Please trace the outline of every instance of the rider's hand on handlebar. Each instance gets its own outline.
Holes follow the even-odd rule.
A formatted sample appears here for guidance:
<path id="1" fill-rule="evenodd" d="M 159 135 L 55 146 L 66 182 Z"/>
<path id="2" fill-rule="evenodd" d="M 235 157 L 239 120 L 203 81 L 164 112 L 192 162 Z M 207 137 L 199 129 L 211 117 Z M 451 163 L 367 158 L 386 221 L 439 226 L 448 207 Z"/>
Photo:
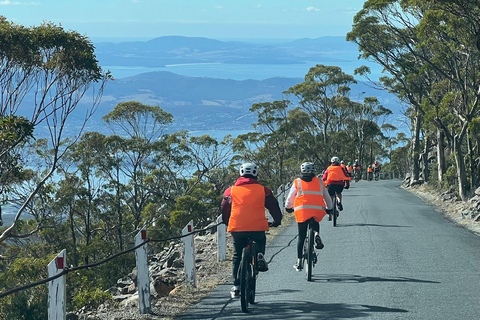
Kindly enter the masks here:
<path id="1" fill-rule="evenodd" d="M 277 227 L 282 223 L 278 223 L 274 221 L 273 222 L 269 222 L 269 227 Z"/>
<path id="2" fill-rule="evenodd" d="M 285 208 L 285 210 L 289 213 L 293 213 L 294 211 L 294 209 L 292 208 Z"/>

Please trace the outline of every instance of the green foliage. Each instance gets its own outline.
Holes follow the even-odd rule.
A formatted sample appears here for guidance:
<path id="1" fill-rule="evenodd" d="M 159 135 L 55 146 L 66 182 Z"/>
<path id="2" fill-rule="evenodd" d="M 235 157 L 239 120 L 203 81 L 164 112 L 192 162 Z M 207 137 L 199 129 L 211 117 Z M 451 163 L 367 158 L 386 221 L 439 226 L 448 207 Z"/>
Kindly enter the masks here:
<path id="1" fill-rule="evenodd" d="M 92 310 L 98 308 L 101 304 L 113 302 L 113 298 L 111 294 L 102 290 L 97 288 L 90 290 L 83 290 L 77 293 L 72 299 L 72 303 L 74 310 L 78 310 L 84 307 L 88 310 Z"/>
<path id="2" fill-rule="evenodd" d="M 15 293 L 4 298 L 0 302 L 0 319 L 24 319 L 41 320 L 47 318 L 47 285 L 43 285 Z M 34 257 L 30 256 L 19 258 L 13 261 L 6 272 L 0 274 L 0 285 L 1 291 L 4 291 L 37 281 L 47 277 L 47 270 L 46 266 L 55 255 L 51 255 L 46 257 Z"/>

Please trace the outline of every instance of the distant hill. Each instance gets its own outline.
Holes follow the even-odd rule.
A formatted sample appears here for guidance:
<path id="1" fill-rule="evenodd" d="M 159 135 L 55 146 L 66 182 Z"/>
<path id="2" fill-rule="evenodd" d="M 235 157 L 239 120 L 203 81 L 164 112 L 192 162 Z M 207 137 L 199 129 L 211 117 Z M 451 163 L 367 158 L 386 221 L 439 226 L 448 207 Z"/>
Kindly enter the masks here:
<path id="1" fill-rule="evenodd" d="M 175 127 L 179 130 L 185 129 L 196 130 L 215 129 L 219 130 L 238 129 L 249 129 L 256 120 L 255 116 L 248 111 L 254 103 L 280 100 L 284 99 L 283 92 L 295 84 L 304 80 L 300 78 L 272 78 L 264 80 L 250 80 L 238 81 L 234 80 L 183 76 L 167 72 L 150 72 L 127 78 L 118 79 L 109 83 L 104 91 L 103 102 L 97 112 L 102 116 L 110 111 L 118 102 L 135 100 L 152 105 L 159 105 L 165 110 L 173 114 L 175 119 Z"/>
<path id="2" fill-rule="evenodd" d="M 150 105 L 156 105 L 173 114 L 175 122 L 172 127 L 172 131 L 185 130 L 249 130 L 257 120 L 255 115 L 248 111 L 254 103 L 288 99 L 294 101 L 295 97 L 287 97 L 282 93 L 292 86 L 303 81 L 302 77 L 274 77 L 261 80 L 239 80 L 185 76 L 163 71 L 136 74 L 132 77 L 118 78 L 108 84 L 97 112 L 87 125 L 86 129 L 108 133 L 101 118 L 113 109 L 119 102 L 135 100 Z M 358 53 L 355 45 L 346 42 L 344 37 L 324 37 L 313 39 L 301 39 L 273 44 L 250 43 L 239 41 L 222 41 L 198 37 L 169 36 L 157 38 L 147 41 L 123 42 L 119 43 L 105 42 L 95 44 L 97 57 L 101 66 L 132 66 L 134 71 L 137 67 L 155 67 L 173 64 L 204 63 L 220 64 L 226 68 L 225 77 L 228 78 L 228 67 L 234 65 L 241 70 L 241 64 L 258 65 L 259 69 L 271 64 L 271 68 L 281 73 L 291 63 L 307 65 L 313 61 L 329 61 L 331 65 L 345 66 L 351 68 L 361 64 L 357 60 Z M 377 96 L 382 104 L 392 109 L 396 116 L 400 114 L 400 108 L 394 96 L 384 91 L 375 90 L 361 83 L 352 88 L 351 99 L 369 96 Z M 74 131 L 82 122 L 84 113 L 80 107 L 66 129 Z M 86 104 L 90 103 L 90 99 L 85 99 Z M 208 64 L 203 66 L 208 69 Z"/>
<path id="3" fill-rule="evenodd" d="M 103 102 L 99 108 L 98 113 L 90 126 L 97 127 L 101 122 L 100 118 L 111 110 L 119 102 L 135 100 L 150 105 L 158 105 L 167 111 L 173 114 L 175 119 L 174 130 L 210 130 L 251 129 L 251 124 L 257 121 L 256 116 L 248 111 L 254 103 L 288 99 L 295 103 L 295 97 L 282 94 L 292 86 L 303 81 L 303 78 L 271 78 L 263 80 L 250 80 L 238 81 L 234 80 L 183 76 L 167 72 L 150 72 L 127 78 L 118 79 L 109 83 L 104 91 Z M 373 89 L 362 83 L 352 86 L 351 99 L 356 97 L 377 96 L 381 103 L 392 109 L 394 113 L 399 114 L 400 110 L 395 97 L 387 92 Z"/>
<path id="4" fill-rule="evenodd" d="M 284 43 L 264 45 L 238 41 L 221 41 L 212 39 L 197 37 L 166 36 L 153 39 L 149 41 L 123 42 L 119 43 L 103 42 L 95 44 L 95 51 L 101 65 L 129 66 L 160 67 L 171 64 L 200 63 L 268 64 L 294 64 L 301 63 L 307 60 L 314 60 L 328 52 L 336 52 L 338 59 L 355 59 L 357 54 L 355 45 L 346 41 L 344 37 L 323 37 L 315 39 L 302 39 Z"/>

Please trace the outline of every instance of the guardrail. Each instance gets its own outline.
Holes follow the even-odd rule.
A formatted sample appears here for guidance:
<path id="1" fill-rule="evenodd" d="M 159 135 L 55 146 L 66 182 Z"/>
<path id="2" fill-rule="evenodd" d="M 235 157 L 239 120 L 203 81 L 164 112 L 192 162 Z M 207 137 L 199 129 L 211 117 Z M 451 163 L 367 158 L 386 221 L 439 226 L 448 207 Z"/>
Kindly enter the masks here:
<path id="1" fill-rule="evenodd" d="M 163 239 L 152 239 L 148 238 L 148 230 L 145 226 L 134 236 L 135 246 L 111 256 L 101 261 L 95 263 L 73 267 L 67 267 L 67 252 L 64 248 L 48 265 L 48 278 L 26 285 L 11 289 L 0 294 L 0 299 L 12 294 L 37 286 L 48 283 L 48 320 L 66 320 L 66 275 L 71 272 L 96 267 L 120 256 L 128 253 L 135 252 L 137 272 L 137 284 L 139 296 L 139 308 L 140 314 L 146 314 L 151 313 L 150 294 L 150 281 L 148 263 L 148 248 L 147 246 L 149 242 L 168 242 L 174 240 L 183 239 L 184 255 L 185 283 L 189 286 L 196 287 L 197 283 L 196 278 L 196 273 L 194 239 L 196 233 L 207 231 L 211 229 L 215 229 L 217 234 L 217 260 L 222 261 L 226 260 L 226 226 L 222 221 L 222 217 L 220 214 L 216 220 L 216 224 L 203 229 L 194 230 L 193 220 L 188 223 L 182 230 L 182 235 Z M 280 186 L 277 190 L 277 197 L 280 208 L 284 208 L 284 202 L 285 194 L 289 189 L 290 185 Z"/>

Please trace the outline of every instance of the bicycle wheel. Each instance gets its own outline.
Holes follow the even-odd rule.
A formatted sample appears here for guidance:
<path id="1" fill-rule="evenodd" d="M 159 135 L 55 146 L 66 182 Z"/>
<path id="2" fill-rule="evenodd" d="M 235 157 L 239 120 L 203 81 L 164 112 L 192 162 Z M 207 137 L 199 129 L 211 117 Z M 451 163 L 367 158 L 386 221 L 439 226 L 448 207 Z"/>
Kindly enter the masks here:
<path id="1" fill-rule="evenodd" d="M 255 249 L 256 248 L 252 248 L 251 251 L 252 255 L 250 260 L 251 262 L 249 265 L 249 285 L 248 290 L 249 288 L 248 297 L 248 302 L 251 304 L 255 304 L 256 282 L 258 272 L 256 270 L 257 262 L 257 253 Z M 254 247 L 253 243 L 252 247 Z"/>
<path id="2" fill-rule="evenodd" d="M 337 204 L 337 200 L 336 196 L 334 201 L 333 208 L 333 226 L 336 227 L 337 225 L 337 219 L 338 213 Z"/>
<path id="3" fill-rule="evenodd" d="M 249 248 L 245 247 L 243 250 L 240 268 L 240 293 L 241 307 L 243 312 L 248 312 L 248 296 L 250 283 L 249 282 L 249 277 L 250 261 L 251 257 Z"/>
<path id="4" fill-rule="evenodd" d="M 314 252 L 313 248 L 314 240 L 314 232 L 310 225 L 309 226 L 307 230 L 307 239 L 308 244 L 307 249 L 307 263 L 305 266 L 305 272 L 307 281 L 312 281 L 313 258 Z"/>

